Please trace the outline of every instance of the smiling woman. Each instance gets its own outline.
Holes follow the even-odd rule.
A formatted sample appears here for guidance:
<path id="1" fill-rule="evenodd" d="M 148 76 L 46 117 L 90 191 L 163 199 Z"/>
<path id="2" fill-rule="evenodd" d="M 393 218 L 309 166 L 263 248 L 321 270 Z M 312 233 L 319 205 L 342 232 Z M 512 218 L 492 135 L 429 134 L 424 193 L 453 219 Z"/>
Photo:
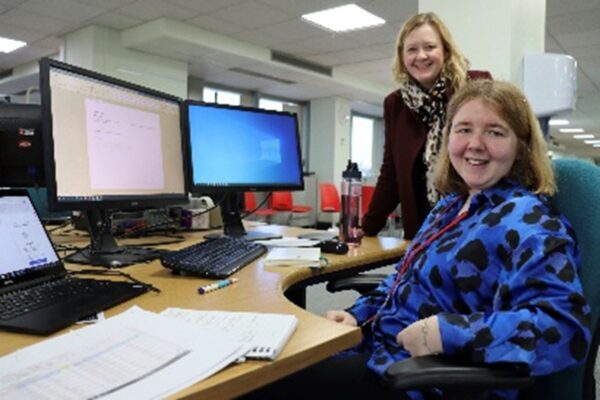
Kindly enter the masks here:
<path id="1" fill-rule="evenodd" d="M 467 59 L 459 50 L 443 22 L 433 13 L 422 13 L 409 18 L 403 26 L 397 38 L 392 74 L 399 84 L 399 88 L 386 97 L 384 104 L 385 142 L 383 161 L 372 201 L 362 220 L 363 231 L 368 235 L 376 235 L 386 223 L 388 215 L 401 203 L 401 216 L 405 238 L 412 239 L 434 203 L 440 198 L 433 184 L 433 170 L 440 148 L 447 102 L 454 92 L 464 85 L 469 79 L 490 78 L 489 73 L 469 71 Z"/>
<path id="2" fill-rule="evenodd" d="M 448 107 L 448 120 L 435 177 L 436 186 L 445 196 L 432 209 L 396 269 L 374 290 L 362 296 L 349 309 L 328 311 L 325 317 L 337 323 L 362 327 L 363 339 L 359 346 L 276 383 L 256 393 L 260 400 L 282 398 L 293 399 L 314 398 L 315 386 L 324 398 L 423 399 L 425 394 L 418 392 L 396 393 L 384 390 L 375 377 L 383 374 L 395 361 L 432 354 L 441 354 L 464 361 L 488 364 L 511 363 L 533 376 L 546 375 L 584 362 L 591 339 L 589 328 L 590 307 L 583 295 L 578 273 L 581 262 L 579 249 L 570 222 L 554 208 L 547 195 L 554 193 L 555 184 L 539 125 L 522 92 L 514 85 L 502 82 L 478 81 L 468 83 L 455 94 Z M 519 395 L 514 389 L 485 394 L 485 398 L 515 399 Z M 433 389 L 436 398 L 445 398 L 440 390 Z"/>
<path id="3" fill-rule="evenodd" d="M 477 81 L 469 84 L 469 89 L 456 94 L 448 106 L 448 121 L 435 177 L 435 186 L 443 193 L 455 192 L 466 194 L 484 189 L 495 184 L 503 177 L 515 179 L 536 194 L 552 195 L 555 191 L 554 179 L 547 155 L 547 147 L 536 118 L 525 96 L 516 86 L 506 82 Z"/>
<path id="4" fill-rule="evenodd" d="M 492 186 L 508 173 L 512 167 L 517 153 L 517 136 L 512 130 L 496 113 L 492 106 L 485 104 L 480 98 L 466 102 L 456 114 L 452 122 L 448 142 L 448 151 L 452 165 L 470 188 L 470 193 L 474 193 Z"/>

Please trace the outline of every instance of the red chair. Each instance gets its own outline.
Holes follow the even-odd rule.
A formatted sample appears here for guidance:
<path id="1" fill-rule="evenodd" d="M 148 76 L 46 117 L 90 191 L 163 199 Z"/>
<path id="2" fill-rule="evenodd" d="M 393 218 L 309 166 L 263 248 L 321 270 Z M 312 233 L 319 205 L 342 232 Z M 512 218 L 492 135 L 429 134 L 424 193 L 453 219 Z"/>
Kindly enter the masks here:
<path id="1" fill-rule="evenodd" d="M 333 213 L 340 212 L 340 199 L 339 194 L 337 188 L 334 184 L 330 183 L 322 183 L 319 185 L 320 191 L 320 208 L 321 212 L 328 213 Z"/>
<path id="2" fill-rule="evenodd" d="M 340 197 L 336 185 L 331 183 L 322 183 L 319 185 L 320 201 L 320 210 L 322 214 L 321 216 L 323 220 L 326 220 L 328 225 L 335 227 L 339 219 L 334 214 L 340 212 L 341 208 L 340 201 Z M 324 214 L 329 216 L 328 217 L 324 217 L 323 213 Z M 318 222 L 324 222 L 319 219 Z"/>
<path id="3" fill-rule="evenodd" d="M 244 212 L 261 217 L 269 218 L 271 216 L 275 213 L 275 210 L 268 208 L 257 208 L 257 204 L 255 194 L 252 192 L 244 192 Z"/>
<path id="4" fill-rule="evenodd" d="M 368 210 L 375 188 L 375 186 L 362 185 L 362 189 L 361 214 L 361 218 Z"/>
<path id="5" fill-rule="evenodd" d="M 297 205 L 293 204 L 293 200 L 292 193 L 288 191 L 275 191 L 277 192 L 272 192 L 270 202 L 270 208 L 278 212 L 290 212 L 288 223 L 291 223 L 294 216 L 295 215 L 303 214 L 311 212 L 314 209 L 310 206 L 306 205 Z"/>

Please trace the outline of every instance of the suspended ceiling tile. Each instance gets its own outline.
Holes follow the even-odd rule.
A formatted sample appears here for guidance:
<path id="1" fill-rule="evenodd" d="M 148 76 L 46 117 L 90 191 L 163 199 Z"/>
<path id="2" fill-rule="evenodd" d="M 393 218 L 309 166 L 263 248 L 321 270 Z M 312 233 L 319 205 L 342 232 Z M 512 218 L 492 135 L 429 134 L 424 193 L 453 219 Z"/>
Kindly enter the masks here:
<path id="1" fill-rule="evenodd" d="M 289 14 L 254 0 L 248 0 L 220 10 L 212 14 L 214 16 L 225 21 L 236 24 L 247 29 L 255 29 L 283 22 L 292 18 Z"/>
<path id="2" fill-rule="evenodd" d="M 35 13 L 62 20 L 73 22 L 79 22 L 90 19 L 105 12 L 105 10 L 101 8 L 76 2 L 71 0 L 29 0 L 21 5 L 22 10 L 35 12 Z"/>
<path id="3" fill-rule="evenodd" d="M 188 19 L 195 16 L 197 12 L 187 8 L 181 7 L 175 7 L 171 4 L 158 0 L 138 0 L 118 9 L 118 12 L 127 16 L 144 20 L 149 21 L 163 17 L 166 17 L 178 20 Z"/>
<path id="4" fill-rule="evenodd" d="M 142 20 L 114 12 L 110 12 L 94 18 L 89 22 L 92 24 L 97 24 L 97 25 L 116 30 L 122 30 L 130 28 L 139 24 L 143 22 Z"/>
<path id="5" fill-rule="evenodd" d="M 52 35 L 62 33 L 73 27 L 73 24 L 63 20 L 34 13 L 17 8 L 16 8 L 0 15 L 0 24 L 16 25 L 24 29 L 30 29 L 33 31 Z"/>

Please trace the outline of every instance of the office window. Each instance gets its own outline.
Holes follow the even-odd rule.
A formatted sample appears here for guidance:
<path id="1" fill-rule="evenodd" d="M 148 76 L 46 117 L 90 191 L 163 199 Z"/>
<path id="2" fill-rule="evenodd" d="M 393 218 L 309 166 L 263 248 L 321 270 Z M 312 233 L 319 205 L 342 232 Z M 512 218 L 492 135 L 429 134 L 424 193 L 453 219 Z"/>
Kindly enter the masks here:
<path id="1" fill-rule="evenodd" d="M 351 157 L 353 161 L 358 163 L 359 168 L 362 172 L 364 176 L 371 176 L 373 167 L 372 162 L 373 135 L 374 129 L 374 119 L 357 116 L 352 116 L 351 137 Z"/>
<path id="2" fill-rule="evenodd" d="M 232 105 L 236 106 L 241 104 L 241 94 L 235 92 L 205 87 L 203 90 L 203 101 L 208 102 L 222 104 Z"/>
<path id="3" fill-rule="evenodd" d="M 259 101 L 259 108 L 268 110 L 283 111 L 284 109 L 284 103 L 280 101 L 264 98 L 260 98 Z"/>

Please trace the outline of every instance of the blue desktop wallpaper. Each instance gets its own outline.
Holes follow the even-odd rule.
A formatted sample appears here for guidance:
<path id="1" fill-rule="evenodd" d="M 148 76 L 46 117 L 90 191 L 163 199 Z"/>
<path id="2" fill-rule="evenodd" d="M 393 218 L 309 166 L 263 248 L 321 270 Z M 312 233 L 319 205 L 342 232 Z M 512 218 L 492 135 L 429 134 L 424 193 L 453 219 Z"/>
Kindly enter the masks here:
<path id="1" fill-rule="evenodd" d="M 188 111 L 193 179 L 194 185 L 260 187 L 264 186 L 295 185 L 302 181 L 302 176 L 296 120 L 292 114 L 267 112 L 190 104 Z"/>

